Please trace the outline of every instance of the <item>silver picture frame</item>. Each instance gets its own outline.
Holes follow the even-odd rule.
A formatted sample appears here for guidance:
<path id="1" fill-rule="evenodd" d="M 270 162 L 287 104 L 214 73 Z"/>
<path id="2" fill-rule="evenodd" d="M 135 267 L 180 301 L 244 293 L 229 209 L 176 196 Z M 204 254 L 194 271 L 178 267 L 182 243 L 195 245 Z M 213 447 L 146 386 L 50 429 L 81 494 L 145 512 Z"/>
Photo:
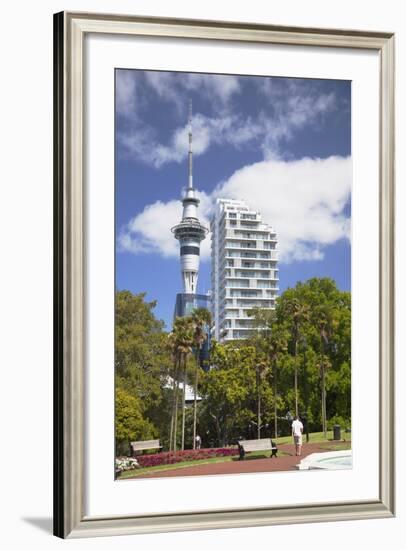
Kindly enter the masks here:
<path id="1" fill-rule="evenodd" d="M 395 507 L 394 396 L 394 33 L 288 27 L 228 22 L 63 12 L 54 15 L 54 291 L 54 535 L 65 538 L 257 526 L 278 524 L 394 517 Z M 121 517 L 89 517 L 85 516 L 84 425 L 85 374 L 84 351 L 86 336 L 84 318 L 85 289 L 84 280 L 84 222 L 85 212 L 83 182 L 84 151 L 83 132 L 84 106 L 83 98 L 84 69 L 83 42 L 88 33 L 212 40 L 294 45 L 304 47 L 328 47 L 373 50 L 380 55 L 380 186 L 379 209 L 380 258 L 379 335 L 380 394 L 379 405 L 379 498 L 370 501 L 328 502 L 322 505 L 303 505 L 221 510 Z"/>

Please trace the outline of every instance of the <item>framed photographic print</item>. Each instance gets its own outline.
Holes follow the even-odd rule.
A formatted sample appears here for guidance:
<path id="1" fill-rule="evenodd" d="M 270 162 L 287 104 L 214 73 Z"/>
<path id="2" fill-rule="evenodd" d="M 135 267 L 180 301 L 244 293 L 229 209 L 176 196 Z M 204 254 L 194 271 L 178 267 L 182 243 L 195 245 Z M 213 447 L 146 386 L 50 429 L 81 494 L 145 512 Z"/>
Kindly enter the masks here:
<path id="1" fill-rule="evenodd" d="M 63 12 L 55 15 L 55 352 L 55 533 L 60 538 L 385 517 L 394 515 L 394 342 L 394 240 L 394 84 L 393 35 L 371 32 L 273 27 L 268 25 Z"/>

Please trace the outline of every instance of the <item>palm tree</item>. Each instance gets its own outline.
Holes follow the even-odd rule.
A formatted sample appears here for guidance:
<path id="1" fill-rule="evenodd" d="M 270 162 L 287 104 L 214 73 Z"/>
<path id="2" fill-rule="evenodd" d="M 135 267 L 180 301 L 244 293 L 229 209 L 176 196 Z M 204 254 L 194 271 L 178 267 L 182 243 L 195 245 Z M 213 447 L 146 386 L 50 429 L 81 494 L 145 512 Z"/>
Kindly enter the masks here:
<path id="1" fill-rule="evenodd" d="M 307 304 L 300 301 L 296 298 L 291 298 L 285 304 L 285 311 L 290 317 L 292 322 L 293 332 L 294 362 L 294 380 L 295 402 L 295 415 L 298 416 L 298 358 L 297 360 L 298 352 L 298 345 L 301 335 L 301 330 L 304 323 L 309 320 L 309 307 Z"/>
<path id="2" fill-rule="evenodd" d="M 193 336 L 193 340 L 196 351 L 195 373 L 194 386 L 194 407 L 193 430 L 193 450 L 196 446 L 196 436 L 197 414 L 197 398 L 198 380 L 200 364 L 200 354 L 203 345 L 208 336 L 207 328 L 210 327 L 212 320 L 210 312 L 205 308 L 196 308 L 192 313 L 192 322 L 194 331 Z"/>
<path id="3" fill-rule="evenodd" d="M 255 367 L 256 373 L 257 395 L 257 438 L 260 439 L 261 437 L 261 413 L 262 381 L 267 370 L 269 365 L 268 364 L 265 355 L 262 352 L 256 353 L 256 362 Z"/>
<path id="4" fill-rule="evenodd" d="M 320 339 L 320 353 L 319 368 L 321 383 L 322 425 L 324 437 L 327 437 L 327 421 L 326 398 L 326 370 L 331 367 L 331 362 L 326 354 L 326 350 L 333 332 L 336 325 L 335 312 L 334 307 L 330 304 L 326 303 L 315 309 L 316 322 L 318 327 Z"/>
<path id="5" fill-rule="evenodd" d="M 193 340 L 193 329 L 190 317 L 176 317 L 174 324 L 173 331 L 175 335 L 176 347 L 177 353 L 179 357 L 179 371 L 182 371 L 183 385 L 182 408 L 182 430 L 181 449 L 184 450 L 185 432 L 185 407 L 186 385 L 186 375 L 187 359 L 192 350 Z M 174 433 L 174 450 L 176 450 L 177 420 L 178 397 L 178 393 L 176 390 L 175 418 Z"/>
<path id="6" fill-rule="evenodd" d="M 178 378 L 180 363 L 180 357 L 177 345 L 176 336 L 175 332 L 171 332 L 168 336 L 168 347 L 172 357 L 173 361 L 172 386 L 172 397 L 171 416 L 169 440 L 169 451 L 176 450 L 176 437 L 177 415 L 178 391 L 179 381 L 178 383 Z"/>
<path id="7" fill-rule="evenodd" d="M 252 326 L 258 330 L 257 337 L 264 345 L 265 351 L 269 358 L 269 363 L 271 367 L 271 375 L 273 379 L 274 409 L 274 425 L 275 437 L 277 437 L 278 421 L 277 417 L 278 409 L 278 385 L 278 363 L 281 355 L 286 353 L 288 344 L 288 332 L 278 321 L 277 315 L 275 310 L 268 310 L 260 308 L 254 308 L 248 313 L 254 320 Z"/>
<path id="8" fill-rule="evenodd" d="M 286 353 L 288 345 L 288 335 L 286 331 L 275 323 L 268 340 L 268 345 L 270 361 L 272 368 L 273 383 L 274 403 L 274 428 L 275 438 L 277 438 L 278 430 L 278 363 L 281 355 Z"/>
<path id="9" fill-rule="evenodd" d="M 332 365 L 327 355 L 320 354 L 318 358 L 318 365 L 320 377 L 321 385 L 321 405 L 322 427 L 325 439 L 327 436 L 327 423 L 326 400 L 326 394 L 327 396 L 325 378 L 326 380 L 326 372 Z"/>

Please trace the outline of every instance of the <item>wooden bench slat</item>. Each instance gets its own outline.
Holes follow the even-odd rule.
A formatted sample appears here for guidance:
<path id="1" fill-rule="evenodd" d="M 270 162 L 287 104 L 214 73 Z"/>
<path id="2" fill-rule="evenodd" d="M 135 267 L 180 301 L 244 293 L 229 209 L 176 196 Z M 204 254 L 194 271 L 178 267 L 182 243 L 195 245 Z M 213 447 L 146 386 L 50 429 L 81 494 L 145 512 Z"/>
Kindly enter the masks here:
<path id="1" fill-rule="evenodd" d="M 159 439 L 149 439 L 145 441 L 133 441 L 132 440 L 131 445 L 159 445 Z"/>
<path id="2" fill-rule="evenodd" d="M 272 447 L 272 443 L 240 443 L 245 447 L 259 447 L 263 448 L 268 447 Z"/>
<path id="3" fill-rule="evenodd" d="M 151 440 L 141 441 L 131 442 L 130 444 L 133 452 L 138 451 L 152 449 L 160 449 L 163 447 L 160 445 L 160 441 L 159 439 L 157 440 Z"/>
<path id="4" fill-rule="evenodd" d="M 263 438 L 265 439 L 247 440 L 242 440 L 238 441 L 240 452 L 240 459 L 244 458 L 246 452 L 265 450 L 272 450 L 272 457 L 277 455 L 277 447 L 275 443 L 269 438 Z"/>
<path id="5" fill-rule="evenodd" d="M 263 438 L 265 439 L 249 440 L 242 440 L 238 442 L 238 443 L 244 447 L 248 448 L 249 447 L 255 447 L 257 446 L 261 448 L 270 447 L 274 446 L 273 441 L 269 438 Z"/>

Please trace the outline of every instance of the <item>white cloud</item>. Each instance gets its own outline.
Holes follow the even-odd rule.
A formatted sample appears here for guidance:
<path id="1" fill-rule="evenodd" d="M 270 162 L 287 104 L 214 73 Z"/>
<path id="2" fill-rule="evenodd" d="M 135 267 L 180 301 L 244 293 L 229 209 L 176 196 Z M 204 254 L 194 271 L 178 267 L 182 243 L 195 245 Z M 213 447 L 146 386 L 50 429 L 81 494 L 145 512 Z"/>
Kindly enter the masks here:
<path id="1" fill-rule="evenodd" d="M 243 168 L 237 171 L 225 182 L 218 185 L 211 195 L 199 194 L 201 201 L 199 213 L 203 222 L 207 226 L 216 198 L 220 197 L 242 199 L 262 214 L 262 219 L 273 226 L 278 233 L 280 257 L 284 263 L 302 260 L 319 260 L 323 258 L 323 248 L 343 238 L 350 238 L 350 219 L 345 216 L 343 210 L 350 196 L 352 176 L 351 158 L 331 157 L 327 159 L 315 159 L 307 158 L 296 161 L 266 160 Z M 180 220 L 182 209 L 181 202 L 172 200 L 167 203 L 157 202 L 148 206 L 123 229 L 118 238 L 120 249 L 136 253 L 158 253 L 165 257 L 173 257 L 179 254 L 178 244 L 169 229 Z M 202 259 L 209 258 L 210 237 L 202 242 Z"/>
<path id="2" fill-rule="evenodd" d="M 144 72 L 145 80 L 148 85 L 161 99 L 174 105 L 179 113 L 188 106 L 182 104 L 181 95 L 179 92 L 177 85 L 177 73 L 165 72 L 147 71 Z"/>
<path id="3" fill-rule="evenodd" d="M 180 221 L 182 214 L 182 205 L 180 200 L 172 200 L 165 203 L 158 201 L 145 207 L 143 211 L 122 228 L 118 236 L 118 250 L 136 254 L 145 253 L 156 253 L 166 258 L 179 256 L 179 246 L 170 229 Z M 201 222 L 207 227 L 209 227 L 209 222 L 208 215 L 211 205 L 210 198 L 204 193 L 199 193 L 200 203 L 199 213 Z M 210 255 L 210 235 L 201 243 L 201 259 L 207 259 Z"/>
<path id="4" fill-rule="evenodd" d="M 230 75 L 213 75 L 193 73 L 184 73 L 149 71 L 145 71 L 145 77 L 146 81 L 151 88 L 165 101 L 173 103 L 177 108 L 179 112 L 187 112 L 188 105 L 183 99 L 185 91 L 192 91 L 197 92 L 200 96 L 213 102 L 213 106 L 214 110 L 224 108 L 231 97 L 240 91 L 240 85 L 238 77 Z"/>
<path id="5" fill-rule="evenodd" d="M 318 124 L 323 116 L 335 108 L 335 94 L 318 94 L 313 93 L 279 97 L 273 93 L 269 96 L 274 97 L 273 114 L 261 112 L 255 117 L 249 116 L 245 117 L 226 109 L 211 117 L 198 113 L 193 115 L 193 151 L 197 156 L 205 153 L 210 147 L 228 144 L 236 149 L 254 144 L 262 150 L 265 159 L 274 159 L 283 158 L 285 154 L 280 146 L 293 138 L 297 131 L 307 126 Z M 166 144 L 154 139 L 152 127 L 137 124 L 118 134 L 119 141 L 128 154 L 140 161 L 158 169 L 170 162 L 180 163 L 186 158 L 188 149 L 188 124 L 176 128 Z M 165 93 L 165 79 L 172 75 L 153 73 L 150 77 L 161 94 Z M 172 92 L 168 91 L 165 98 L 170 98 Z"/>
<path id="6" fill-rule="evenodd" d="M 297 79 L 256 79 L 263 110 L 254 115 L 244 117 L 234 104 L 235 97 L 243 88 L 243 79 L 232 76 L 133 71 L 119 71 L 117 75 L 117 109 L 122 123 L 117 136 L 122 152 L 148 165 L 158 169 L 170 162 L 182 163 L 188 154 L 188 127 L 186 123 L 177 127 L 165 142 L 161 141 L 159 131 L 142 121 L 142 109 L 151 93 L 174 105 L 179 120 L 186 121 L 187 99 L 192 93 L 211 101 L 211 117 L 195 111 L 193 118 L 193 148 L 195 156 L 203 154 L 212 146 L 232 145 L 236 150 L 246 147 L 262 148 L 264 160 L 236 171 L 226 182 L 219 183 L 211 195 L 201 194 L 200 212 L 206 226 L 216 197 L 223 196 L 243 199 L 254 208 L 261 212 L 264 220 L 272 224 L 279 235 L 281 259 L 285 262 L 322 259 L 324 247 L 350 235 L 350 220 L 345 217 L 343 209 L 350 195 L 351 181 L 351 160 L 342 158 L 289 160 L 287 143 L 303 129 L 321 125 L 325 116 L 337 109 L 337 97 L 332 93 L 322 93 L 316 82 Z M 178 256 L 178 244 L 169 229 L 181 219 L 182 203 L 174 200 L 167 203 L 158 202 L 149 205 L 123 228 L 118 238 L 119 249 L 137 253 L 157 253 L 165 257 Z M 209 256 L 209 237 L 202 244 L 202 260 Z"/>
<path id="7" fill-rule="evenodd" d="M 117 113 L 123 117 L 130 118 L 133 123 L 136 117 L 142 126 L 148 126 L 141 122 L 142 112 L 151 93 L 157 94 L 162 102 L 171 104 L 175 109 L 179 118 L 185 121 L 188 111 L 188 94 L 192 92 L 202 98 L 211 102 L 213 111 L 219 114 L 228 112 L 229 102 L 233 95 L 240 92 L 240 82 L 238 77 L 230 75 L 229 76 L 186 73 L 129 70 L 119 69 L 116 74 L 116 97 Z"/>
<path id="8" fill-rule="evenodd" d="M 239 78 L 231 75 L 211 75 L 203 74 L 189 73 L 184 75 L 184 86 L 189 90 L 199 91 L 203 95 L 213 102 L 213 108 L 222 108 L 226 106 L 231 97 L 235 94 L 239 93 L 241 88 Z"/>
<path id="9" fill-rule="evenodd" d="M 307 158 L 292 162 L 273 160 L 263 161 L 243 168 L 234 173 L 231 178 L 215 191 L 216 196 L 244 199 L 253 208 L 261 212 L 263 220 L 272 225 L 278 234 L 281 260 L 285 262 L 308 259 L 321 259 L 323 255 L 323 247 L 336 242 L 342 238 L 349 238 L 350 228 L 350 220 L 344 216 L 343 210 L 350 196 L 352 176 L 352 167 L 350 158 L 330 157 L 326 159 L 315 159 Z"/>
<path id="10" fill-rule="evenodd" d="M 334 93 L 324 93 L 316 82 L 300 79 L 256 78 L 250 80 L 257 88 L 259 103 L 263 108 L 250 116 L 243 116 L 236 102 L 247 80 L 231 75 L 215 75 L 168 72 L 120 70 L 117 74 L 117 113 L 121 115 L 118 141 L 121 146 L 120 152 L 157 169 L 171 162 L 181 163 L 187 156 L 187 121 L 188 98 L 194 95 L 210 102 L 211 116 L 205 115 L 194 110 L 193 117 L 195 155 L 204 154 L 210 147 L 227 144 L 237 149 L 253 145 L 262 152 L 265 159 L 287 158 L 288 154 L 286 145 L 302 128 L 321 125 L 323 118 L 337 108 L 337 98 Z M 182 122 L 164 142 L 158 130 L 143 120 L 143 111 L 150 100 L 151 94 L 157 94 L 161 103 L 169 103 L 168 109 Z"/>
<path id="11" fill-rule="evenodd" d="M 118 238 L 119 249 L 135 253 L 158 253 L 164 257 L 176 256 L 178 248 L 171 232 L 169 229 L 179 221 L 180 202 L 173 200 L 166 203 L 159 201 L 145 207 L 143 211 L 129 222 L 121 231 Z"/>
<path id="12" fill-rule="evenodd" d="M 236 116 L 227 116 L 216 118 L 211 118 L 197 113 L 193 118 L 193 154 L 198 156 L 206 152 L 210 146 L 217 145 L 231 144 L 237 148 L 258 137 L 265 132 L 265 127 L 250 121 L 245 121 Z M 146 127 L 142 131 L 138 128 L 125 132 L 118 133 L 118 140 L 132 156 L 149 165 L 159 168 L 170 162 L 180 163 L 186 159 L 188 152 L 188 138 L 189 126 L 187 124 L 176 129 L 172 135 L 167 145 L 160 143 L 154 139 L 151 128 Z"/>
<path id="13" fill-rule="evenodd" d="M 337 99 L 334 93 L 321 93 L 318 87 L 314 82 L 301 79 L 276 79 L 262 79 L 259 89 L 262 93 L 264 100 L 272 108 L 272 116 L 266 117 L 263 113 L 260 117 L 266 129 L 262 146 L 265 158 L 277 158 L 281 157 L 280 143 L 288 141 L 294 136 L 296 131 L 302 129 L 307 126 L 312 127 L 320 123 L 325 115 L 334 111 L 337 107 L 336 103 Z"/>
<path id="14" fill-rule="evenodd" d="M 116 72 L 116 105 L 117 111 L 120 115 L 131 116 L 135 113 L 136 95 L 136 80 L 134 71 L 128 70 L 120 70 Z"/>

